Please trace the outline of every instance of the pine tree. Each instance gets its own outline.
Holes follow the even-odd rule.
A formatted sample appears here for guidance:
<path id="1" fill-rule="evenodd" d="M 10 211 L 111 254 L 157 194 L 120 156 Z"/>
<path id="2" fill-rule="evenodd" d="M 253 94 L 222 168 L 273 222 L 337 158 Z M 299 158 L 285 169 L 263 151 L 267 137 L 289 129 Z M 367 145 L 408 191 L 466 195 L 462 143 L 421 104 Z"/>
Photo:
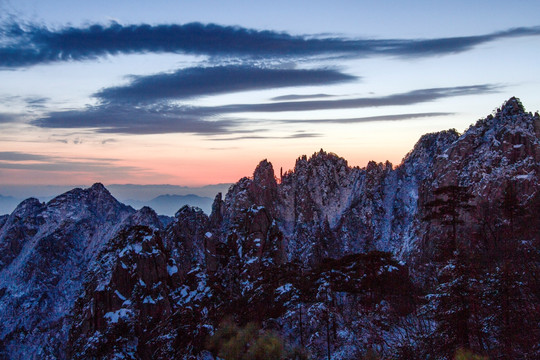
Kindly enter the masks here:
<path id="1" fill-rule="evenodd" d="M 538 354 L 538 344 L 540 340 L 540 312 L 537 307 L 540 302 L 539 291 L 540 260 L 535 242 L 539 231 L 537 211 L 524 211 L 524 208 L 534 208 L 534 206 L 523 207 L 519 200 L 516 184 L 509 182 L 506 186 L 503 199 L 498 207 L 498 222 L 496 226 L 499 236 L 496 246 L 496 250 L 491 259 L 492 266 L 490 271 L 486 276 L 486 300 L 484 318 L 489 319 L 489 324 L 492 330 L 492 336 L 495 340 L 493 346 L 492 357 L 496 359 L 504 359 L 535 358 Z"/>
<path id="2" fill-rule="evenodd" d="M 436 354 L 440 357 L 450 359 L 458 348 L 470 348 L 470 338 L 471 300 L 474 296 L 471 291 L 471 276 L 472 270 L 470 258 L 470 252 L 466 251 L 469 239 L 459 236 L 458 226 L 464 224 L 463 215 L 474 207 L 468 202 L 473 198 L 466 187 L 452 185 L 439 188 L 433 192 L 435 199 L 424 204 L 427 214 L 423 220 L 432 222 L 436 229 L 443 224 L 435 251 L 439 269 L 434 290 L 428 297 L 428 303 L 433 312 L 433 318 L 436 322 L 436 330 L 433 336 Z"/>
<path id="3" fill-rule="evenodd" d="M 464 223 L 462 218 L 464 213 L 471 210 L 474 207 L 468 202 L 475 197 L 469 193 L 467 187 L 452 185 L 436 188 L 433 193 L 435 199 L 425 203 L 424 206 L 427 215 L 422 219 L 429 222 L 436 221 L 444 225 L 451 226 L 451 230 L 449 236 L 445 239 L 439 239 L 443 242 L 437 247 L 443 257 L 450 257 L 458 248 L 458 226 Z"/>
<path id="4" fill-rule="evenodd" d="M 470 298 L 472 294 L 470 290 L 469 267 L 466 260 L 461 257 L 463 256 L 460 252 L 457 256 L 449 260 L 439 273 L 439 283 L 433 294 L 430 295 L 429 300 L 433 307 L 433 317 L 436 322 L 436 329 L 434 335 L 434 339 L 437 353 L 445 358 L 450 358 L 454 353 L 457 348 L 470 348 L 470 341 L 469 320 L 471 316 Z"/>

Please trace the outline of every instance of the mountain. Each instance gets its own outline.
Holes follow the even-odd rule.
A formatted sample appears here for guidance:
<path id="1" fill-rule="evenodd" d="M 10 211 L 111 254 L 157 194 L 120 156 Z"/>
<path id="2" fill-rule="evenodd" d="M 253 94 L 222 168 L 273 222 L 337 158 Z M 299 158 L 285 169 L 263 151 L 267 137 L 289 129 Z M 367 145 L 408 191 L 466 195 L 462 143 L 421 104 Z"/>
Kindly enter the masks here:
<path id="1" fill-rule="evenodd" d="M 77 188 L 43 204 L 32 198 L 21 203 L 12 214 L 0 218 L 0 352 L 4 358 L 75 359 L 190 359 L 241 358 L 351 359 L 374 358 L 409 359 L 450 359 L 483 354 L 491 359 L 540 358 L 540 218 L 540 115 L 526 112 L 518 98 L 511 98 L 492 114 L 479 121 L 462 134 L 452 130 L 424 135 L 398 165 L 371 162 L 364 168 L 350 167 L 345 159 L 323 150 L 297 159 L 294 169 L 277 178 L 271 163 L 263 159 L 251 177 L 241 178 L 224 196 L 216 195 L 209 215 L 196 207 L 182 206 L 172 218 L 160 218 L 147 206 L 137 211 L 118 202 L 100 183 L 84 190 Z"/>
<path id="2" fill-rule="evenodd" d="M 138 212 L 116 201 L 100 183 L 86 189 L 75 189 L 59 196 L 44 204 L 31 198 L 21 203 L 5 221 L 0 231 L 0 287 L 2 295 L 0 299 L 0 329 L 3 351 L 13 358 L 62 358 L 70 325 L 69 312 L 79 294 L 87 275 L 88 267 L 96 258 L 100 250 L 114 234 L 124 227 L 137 223 L 148 223 L 159 226 L 156 216 L 145 209 Z"/>
<path id="3" fill-rule="evenodd" d="M 209 214 L 211 211 L 212 202 L 213 202 L 212 198 L 198 196 L 193 194 L 183 195 L 176 195 L 164 194 L 147 201 L 133 200 L 124 200 L 125 203 L 136 208 L 140 208 L 144 206 L 148 206 L 155 210 L 159 214 L 169 216 L 174 216 L 174 215 L 178 209 L 185 205 L 188 205 L 201 208 L 204 211 Z"/>
<path id="4" fill-rule="evenodd" d="M 219 192 L 225 193 L 231 184 L 218 184 L 196 187 L 192 187 L 172 185 L 146 185 L 124 184 L 111 184 L 106 187 L 115 198 L 124 203 L 132 206 L 138 209 L 144 206 L 156 206 L 156 211 L 161 214 L 172 216 L 178 208 L 186 204 L 203 208 L 208 214 L 211 209 L 211 199 Z M 9 194 L 12 196 L 4 196 L 0 195 L 0 214 L 10 214 L 22 200 L 29 197 L 34 197 L 43 202 L 47 202 L 62 193 L 69 191 L 70 189 L 85 186 L 51 185 L 42 186 L 20 185 L 2 185 L 0 191 L 4 194 Z M 173 199 L 176 195 L 181 196 L 177 199 Z M 165 200 L 170 199 L 170 206 Z M 165 196 L 162 200 L 161 196 Z M 163 204 L 163 208 L 159 208 Z"/>
<path id="5" fill-rule="evenodd" d="M 172 185 L 147 185 L 125 184 L 113 184 L 106 186 L 116 198 L 125 201 L 125 199 L 131 199 L 143 201 L 157 197 L 164 194 L 179 195 L 186 195 L 193 194 L 202 197 L 212 197 L 219 192 L 226 192 L 231 185 L 227 183 L 223 183 L 219 184 L 215 184 L 197 187 L 193 187 Z"/>

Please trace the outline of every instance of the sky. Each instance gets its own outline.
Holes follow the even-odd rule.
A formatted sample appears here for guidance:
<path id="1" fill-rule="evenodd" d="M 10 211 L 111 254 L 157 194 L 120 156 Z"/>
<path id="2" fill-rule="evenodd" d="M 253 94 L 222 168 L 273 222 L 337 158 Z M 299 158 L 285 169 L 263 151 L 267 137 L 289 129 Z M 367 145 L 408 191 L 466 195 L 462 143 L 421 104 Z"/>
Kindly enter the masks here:
<path id="1" fill-rule="evenodd" d="M 178 0 L 130 1 L 0 0 L 0 195 L 4 186 L 120 184 L 165 184 L 192 186 L 234 182 L 253 173 L 255 166 L 264 158 L 272 162 L 276 171 L 292 169 L 297 157 L 324 149 L 347 159 L 350 165 L 363 167 L 371 160 L 398 165 L 422 134 L 453 128 L 463 132 L 478 119 L 483 118 L 512 96 L 518 96 L 528 111 L 540 110 L 540 1 L 339 1 L 244 1 Z"/>

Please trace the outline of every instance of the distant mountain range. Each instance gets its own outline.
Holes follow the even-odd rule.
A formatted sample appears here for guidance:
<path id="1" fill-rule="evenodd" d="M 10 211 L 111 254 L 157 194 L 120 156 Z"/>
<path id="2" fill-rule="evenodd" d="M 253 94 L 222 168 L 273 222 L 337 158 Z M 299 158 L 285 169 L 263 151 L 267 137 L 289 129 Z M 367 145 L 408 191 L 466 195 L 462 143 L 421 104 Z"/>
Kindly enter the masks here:
<path id="1" fill-rule="evenodd" d="M 138 209 L 142 208 L 144 206 L 149 206 L 158 214 L 162 215 L 173 216 L 179 209 L 185 205 L 187 205 L 201 208 L 206 214 L 210 214 L 213 198 L 199 196 L 194 194 L 182 195 L 173 195 L 167 194 L 165 195 L 161 195 L 148 201 L 144 201 L 129 199 L 123 200 L 124 203 Z"/>
<path id="2" fill-rule="evenodd" d="M 211 204 L 217 193 L 226 193 L 231 184 L 220 184 L 208 185 L 200 187 L 191 187 L 172 185 L 147 185 L 125 184 L 114 184 L 106 186 L 115 197 L 121 201 L 138 209 L 144 206 L 150 206 L 160 215 L 174 216 L 175 212 L 184 205 L 188 205 L 200 207 L 205 212 L 209 214 L 211 210 Z M 0 214 L 10 214 L 20 202 L 27 198 L 32 197 L 38 198 L 41 202 L 46 202 L 52 199 L 58 195 L 71 189 L 84 186 L 27 186 L 5 185 L 0 188 L 0 208 Z"/>
<path id="3" fill-rule="evenodd" d="M 297 159 L 294 169 L 277 178 L 271 163 L 263 159 L 250 177 L 244 177 L 214 198 L 210 215 L 195 207 L 182 206 L 173 217 L 159 217 L 149 206 L 137 210 L 118 201 L 102 184 L 70 190 L 45 203 L 33 198 L 22 201 L 11 214 L 0 216 L 0 359 L 9 359 L 322 359 L 387 359 L 398 360 L 443 359 L 540 359 L 540 115 L 526 112 L 519 99 L 511 98 L 492 114 L 476 122 L 461 135 L 454 129 L 423 135 L 399 165 L 371 162 L 364 168 L 350 167 L 345 159 L 322 150 Z M 156 196 L 155 204 L 179 204 L 176 196 Z"/>

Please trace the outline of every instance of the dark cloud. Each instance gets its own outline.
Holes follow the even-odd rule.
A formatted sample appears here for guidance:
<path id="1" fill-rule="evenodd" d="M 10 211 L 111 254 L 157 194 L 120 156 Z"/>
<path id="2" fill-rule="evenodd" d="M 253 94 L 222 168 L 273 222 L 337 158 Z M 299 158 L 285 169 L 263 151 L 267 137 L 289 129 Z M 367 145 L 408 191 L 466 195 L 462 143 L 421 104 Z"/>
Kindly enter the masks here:
<path id="1" fill-rule="evenodd" d="M 212 24 L 191 23 L 182 25 L 123 25 L 116 23 L 105 25 L 90 25 L 86 27 L 69 27 L 53 29 L 33 24 L 20 24 L 12 22 L 0 25 L 0 67 L 13 68 L 62 61 L 81 61 L 109 55 L 141 53 L 178 53 L 207 55 L 221 57 L 273 57 L 284 58 L 304 56 L 337 56 L 341 55 L 358 57 L 378 55 L 411 56 L 416 57 L 449 54 L 466 51 L 480 44 L 504 38 L 540 35 L 540 27 L 528 27 L 516 28 L 484 35 L 430 39 L 353 39 L 338 37 L 295 36 L 281 32 L 256 30 Z"/>
<path id="2" fill-rule="evenodd" d="M 94 95 L 105 102 L 116 103 L 122 102 L 135 103 L 154 102 L 169 99 L 184 99 L 207 95 L 211 95 L 250 90 L 255 90 L 296 86 L 321 85 L 327 85 L 349 81 L 358 79 L 357 77 L 345 74 L 335 70 L 327 69 L 286 69 L 264 68 L 245 65 L 232 65 L 234 66 L 195 67 L 178 70 L 172 73 L 163 73 L 154 75 L 134 77 L 130 84 L 125 86 L 106 88 Z"/>
<path id="3" fill-rule="evenodd" d="M 320 98 L 330 98 L 335 97 L 335 95 L 323 94 L 312 94 L 304 95 L 292 94 L 288 94 L 290 95 L 286 95 L 274 97 L 269 100 L 274 101 L 283 101 L 302 100 Z"/>
<path id="4" fill-rule="evenodd" d="M 217 121 L 207 120 L 213 117 L 211 108 L 202 109 L 183 106 L 164 105 L 143 107 L 135 107 L 128 105 L 102 105 L 80 110 L 56 112 L 51 113 L 46 117 L 33 121 L 34 125 L 45 128 L 92 128 L 101 133 L 150 134 L 175 133 L 218 134 L 226 132 L 237 123 L 232 120 L 223 120 Z"/>
<path id="5" fill-rule="evenodd" d="M 21 120 L 22 116 L 21 114 L 9 113 L 4 113 L 0 112 L 0 124 L 7 123 L 12 123 L 17 122 Z"/>
<path id="6" fill-rule="evenodd" d="M 193 107 L 177 105 L 166 105 L 132 106 L 128 104 L 111 105 L 107 104 L 76 111 L 53 112 L 42 118 L 31 122 L 35 125 L 44 128 L 90 128 L 102 133 L 147 134 L 174 133 L 192 133 L 204 135 L 213 135 L 246 132 L 254 132 L 240 129 L 248 120 L 222 118 L 226 115 L 253 112 L 271 112 L 325 110 L 412 105 L 450 97 L 491 93 L 496 91 L 500 88 L 496 85 L 484 84 L 480 85 L 440 88 L 422 89 L 385 96 L 347 99 L 265 103 L 261 104 L 240 104 L 210 107 Z M 345 123 L 372 121 L 405 120 L 405 116 L 411 117 L 421 117 L 421 114 L 409 114 L 407 115 L 393 115 L 375 118 L 342 119 Z M 330 122 L 330 120 L 313 120 L 313 122 Z M 445 113 L 429 113 L 438 116 Z"/>

